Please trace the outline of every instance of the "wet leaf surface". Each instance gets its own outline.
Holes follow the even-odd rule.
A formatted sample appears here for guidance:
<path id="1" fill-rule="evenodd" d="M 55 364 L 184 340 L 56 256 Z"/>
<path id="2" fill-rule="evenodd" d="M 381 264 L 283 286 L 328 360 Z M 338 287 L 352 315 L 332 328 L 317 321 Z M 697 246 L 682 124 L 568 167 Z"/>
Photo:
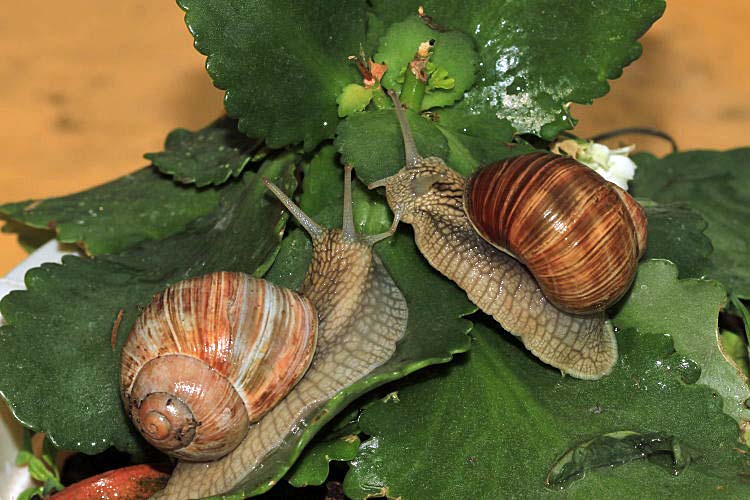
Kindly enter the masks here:
<path id="1" fill-rule="evenodd" d="M 366 7 L 364 0 L 348 0 L 337 2 L 318 2 L 310 0 L 257 0 L 239 3 L 228 0 L 179 0 L 179 4 L 186 12 L 186 22 L 195 39 L 195 48 L 208 57 L 206 65 L 216 87 L 226 90 L 225 105 L 228 115 L 239 119 L 239 129 L 251 137 L 264 139 L 271 148 L 302 142 L 309 151 L 324 139 L 332 137 L 338 121 L 336 99 L 345 85 L 359 80 L 355 66 L 347 62 L 347 56 L 358 53 L 361 44 L 365 43 Z"/>
<path id="2" fill-rule="evenodd" d="M 105 184 L 79 193 L 56 198 L 7 204 L 0 206 L 0 215 L 37 229 L 55 228 L 60 242 L 79 244 L 91 255 L 117 252 L 142 242 L 150 240 L 158 240 L 183 231 L 190 222 L 215 210 L 219 199 L 218 193 L 211 189 L 197 190 L 193 187 L 179 185 L 152 167 L 148 167 Z"/>
<path id="3" fill-rule="evenodd" d="M 623 329 L 630 328 L 672 336 L 676 350 L 697 363 L 701 370 L 698 383 L 707 385 L 723 398 L 725 412 L 738 420 L 750 420 L 750 409 L 744 404 L 750 395 L 750 389 L 744 376 L 723 352 L 718 329 L 718 313 L 727 301 L 725 288 L 719 282 L 689 279 L 677 280 L 677 268 L 669 262 L 656 260 L 641 264 L 632 289 L 613 321 L 616 326 Z M 679 312 L 679 316 L 675 315 L 675 307 Z"/>
<path id="4" fill-rule="evenodd" d="M 517 131 L 538 133 L 550 140 L 560 131 L 572 127 L 575 122 L 567 109 L 570 102 L 589 103 L 609 90 L 607 80 L 619 77 L 623 68 L 641 55 L 641 47 L 637 40 L 663 12 L 665 5 L 661 0 L 633 0 L 604 3 L 593 0 L 570 2 L 549 2 L 545 0 L 512 0 L 497 1 L 473 0 L 458 2 L 451 0 L 375 0 L 375 12 L 388 24 L 399 22 L 409 15 L 415 15 L 420 5 L 441 27 L 461 31 L 474 37 L 480 61 L 476 84 L 465 97 L 468 106 L 476 113 L 509 120 Z"/>
<path id="5" fill-rule="evenodd" d="M 750 163 L 750 147 L 722 152 L 714 151 L 690 151 L 671 154 L 661 159 L 648 154 L 639 154 L 634 157 L 638 167 L 631 191 L 637 196 L 649 198 L 661 203 L 682 203 L 699 212 L 708 223 L 705 233 L 710 239 L 714 249 L 706 276 L 720 281 L 730 290 L 742 298 L 750 298 L 750 230 L 746 222 L 750 219 L 750 176 L 746 175 Z"/>
<path id="6" fill-rule="evenodd" d="M 680 278 L 699 278 L 704 277 L 710 266 L 710 256 L 713 251 L 713 247 L 709 238 L 704 234 L 707 224 L 701 214 L 684 205 L 674 204 L 661 205 L 645 200 L 640 200 L 644 206 L 648 222 L 648 243 L 643 259 L 663 258 L 671 261 L 677 265 Z"/>
<path id="7" fill-rule="evenodd" d="M 670 498 L 681 495 L 690 498 L 741 498 L 750 494 L 749 467 L 744 454 L 738 451 L 736 422 L 722 412 L 721 399 L 705 386 L 684 383 L 682 367 L 693 363 L 675 350 L 669 337 L 658 331 L 644 329 L 619 331 L 621 357 L 612 374 L 598 381 L 582 381 L 563 376 L 529 356 L 509 335 L 480 324 L 474 327 L 472 350 L 449 365 L 430 368 L 408 378 L 398 387 L 397 396 L 366 407 L 359 421 L 362 431 L 372 437 L 363 442 L 344 483 L 347 496 L 356 499 L 385 494 L 390 498 L 463 498 L 470 484 L 473 499 L 512 498 Z M 691 462 L 681 475 L 673 476 L 654 464 L 641 460 L 618 466 L 595 469 L 563 490 L 551 490 L 544 485 L 549 470 L 568 449 L 602 434 L 626 430 L 672 436 L 690 453 Z M 623 455 L 613 451 L 612 462 L 622 461 Z"/>
<path id="8" fill-rule="evenodd" d="M 202 129 L 194 132 L 184 129 L 176 129 L 167 136 L 164 151 L 144 154 L 145 158 L 149 160 L 163 173 L 171 176 L 179 183 L 194 184 L 198 187 L 221 184 L 231 177 L 237 177 L 250 162 L 258 148 L 262 145 L 261 141 L 252 140 L 237 130 L 237 121 L 223 118 Z"/>

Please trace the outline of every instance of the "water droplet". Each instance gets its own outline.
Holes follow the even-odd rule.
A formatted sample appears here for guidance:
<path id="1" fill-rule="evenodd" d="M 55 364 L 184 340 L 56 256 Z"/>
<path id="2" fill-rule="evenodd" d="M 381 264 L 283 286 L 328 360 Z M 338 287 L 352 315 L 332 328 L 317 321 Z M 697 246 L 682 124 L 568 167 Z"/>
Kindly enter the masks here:
<path id="1" fill-rule="evenodd" d="M 701 374 L 701 369 L 699 365 L 690 359 L 683 357 L 679 359 L 675 367 L 683 382 L 687 384 L 693 384 L 697 382 Z"/>
<path id="2" fill-rule="evenodd" d="M 545 482 L 547 487 L 560 490 L 566 488 L 575 481 L 584 477 L 585 473 L 598 468 L 618 466 L 644 458 L 666 468 L 673 475 L 677 475 L 686 469 L 690 461 L 690 455 L 674 437 L 657 434 L 643 434 L 631 431 L 619 431 L 602 435 L 568 449 L 550 468 Z"/>

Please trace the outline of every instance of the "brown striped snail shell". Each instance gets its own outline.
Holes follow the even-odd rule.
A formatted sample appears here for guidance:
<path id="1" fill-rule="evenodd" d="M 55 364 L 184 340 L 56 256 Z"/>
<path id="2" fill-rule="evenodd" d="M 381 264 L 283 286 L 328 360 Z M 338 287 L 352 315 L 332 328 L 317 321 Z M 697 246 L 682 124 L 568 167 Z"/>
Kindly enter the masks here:
<path id="1" fill-rule="evenodd" d="M 121 387 L 124 404 L 135 426 L 151 445 L 170 455 L 189 461 L 208 461 L 224 456 L 240 443 L 251 424 L 257 421 L 291 390 L 308 368 L 315 350 L 318 319 L 311 302 L 297 293 L 242 273 L 218 272 L 176 283 L 155 296 L 136 321 L 123 347 L 121 361 Z"/>
<path id="2" fill-rule="evenodd" d="M 499 249 L 506 251 L 526 265 L 549 300 L 564 310 L 581 314 L 587 314 L 606 309 L 622 297 L 634 280 L 637 264 L 646 247 L 646 218 L 643 209 L 630 195 L 589 168 L 572 158 L 542 153 L 529 153 L 484 166 L 468 179 L 464 193 L 464 208 L 473 227 L 486 240 Z"/>

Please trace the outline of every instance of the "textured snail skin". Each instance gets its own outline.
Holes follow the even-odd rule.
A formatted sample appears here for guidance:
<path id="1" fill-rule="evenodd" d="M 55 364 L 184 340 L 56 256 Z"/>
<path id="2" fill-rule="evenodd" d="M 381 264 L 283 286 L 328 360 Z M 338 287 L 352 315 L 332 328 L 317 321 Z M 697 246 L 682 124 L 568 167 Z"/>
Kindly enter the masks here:
<path id="1" fill-rule="evenodd" d="M 288 395 L 256 424 L 250 427 L 246 436 L 237 448 L 219 460 L 205 463 L 179 462 L 166 488 L 154 498 L 169 499 L 197 498 L 221 494 L 236 488 L 253 488 L 266 465 L 269 483 L 275 481 L 271 464 L 293 444 L 284 441 L 288 435 L 299 435 L 310 423 L 312 418 L 323 418 L 319 410 L 335 395 L 390 359 L 406 330 L 407 308 L 405 298 L 378 258 L 372 252 L 372 241 L 353 233 L 350 211 L 348 222 L 345 214 L 345 230 L 315 228 L 316 235 L 311 231 L 313 243 L 313 257 L 301 289 L 302 293 L 311 300 L 318 313 L 319 323 L 318 343 L 310 368 Z M 256 473 L 252 484 L 243 485 L 242 480 L 251 472 Z"/>
<path id="2" fill-rule="evenodd" d="M 124 345 L 121 357 L 121 384 L 123 400 L 136 427 L 151 444 L 165 452 L 183 460 L 206 461 L 221 457 L 237 446 L 246 433 L 249 425 L 258 420 L 289 392 L 306 371 L 314 353 L 318 322 L 312 303 L 294 292 L 242 273 L 218 272 L 176 283 L 157 295 L 139 316 Z"/>
<path id="3" fill-rule="evenodd" d="M 484 166 L 468 179 L 464 192 L 465 211 L 475 230 L 486 240 L 501 250 L 508 251 L 527 266 L 549 300 L 562 309 L 577 314 L 587 314 L 605 310 L 622 297 L 634 280 L 638 261 L 646 248 L 646 217 L 641 207 L 626 193 L 574 159 L 553 154 L 531 153 L 510 158 Z"/>
<path id="4" fill-rule="evenodd" d="M 466 179 L 448 167 L 439 157 L 418 158 L 416 162 L 383 181 L 388 202 L 393 211 L 413 227 L 417 246 L 432 266 L 465 290 L 470 300 L 486 313 L 491 315 L 508 331 L 521 338 L 525 346 L 541 360 L 575 377 L 585 379 L 597 379 L 610 372 L 617 359 L 617 346 L 614 334 L 603 313 L 578 315 L 565 312 L 550 303 L 532 276 L 524 266 L 508 254 L 497 249 L 476 233 L 465 212 L 463 203 Z"/>

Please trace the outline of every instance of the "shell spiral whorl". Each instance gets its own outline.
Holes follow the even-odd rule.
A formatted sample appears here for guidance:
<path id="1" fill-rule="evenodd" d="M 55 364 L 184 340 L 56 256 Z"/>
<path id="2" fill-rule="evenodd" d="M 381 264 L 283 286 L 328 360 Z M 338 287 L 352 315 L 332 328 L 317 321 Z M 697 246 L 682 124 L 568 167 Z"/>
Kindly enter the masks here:
<path id="1" fill-rule="evenodd" d="M 151 444 L 165 452 L 184 460 L 203 461 L 219 458 L 235 448 L 246 434 L 250 424 L 258 420 L 289 392 L 306 371 L 314 353 L 317 334 L 317 316 L 309 300 L 291 291 L 241 273 L 219 272 L 180 282 L 157 294 L 137 320 L 122 349 L 121 384 L 123 401 L 136 427 Z"/>

